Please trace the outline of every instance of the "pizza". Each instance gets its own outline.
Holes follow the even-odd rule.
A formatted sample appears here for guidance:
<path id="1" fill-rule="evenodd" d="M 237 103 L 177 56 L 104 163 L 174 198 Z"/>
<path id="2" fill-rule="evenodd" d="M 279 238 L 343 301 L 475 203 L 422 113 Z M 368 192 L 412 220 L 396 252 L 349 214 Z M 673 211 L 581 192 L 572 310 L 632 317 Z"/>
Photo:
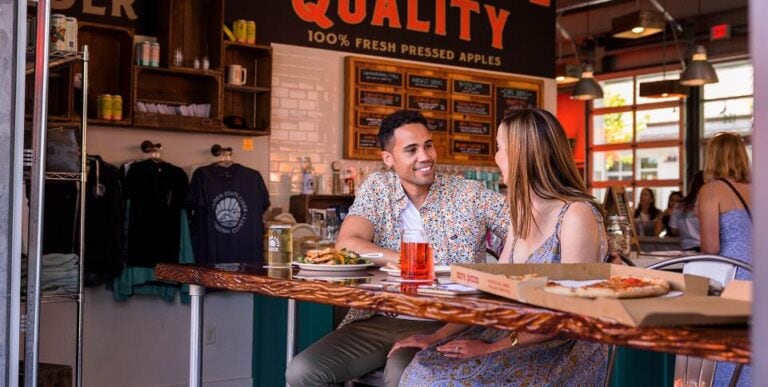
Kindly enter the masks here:
<path id="1" fill-rule="evenodd" d="M 663 295 L 669 292 L 670 286 L 666 280 L 655 278 L 631 276 L 613 276 L 608 279 L 587 285 L 571 287 L 555 282 L 549 281 L 544 290 L 552 294 L 590 298 L 604 297 L 609 298 L 632 298 L 649 297 Z"/>

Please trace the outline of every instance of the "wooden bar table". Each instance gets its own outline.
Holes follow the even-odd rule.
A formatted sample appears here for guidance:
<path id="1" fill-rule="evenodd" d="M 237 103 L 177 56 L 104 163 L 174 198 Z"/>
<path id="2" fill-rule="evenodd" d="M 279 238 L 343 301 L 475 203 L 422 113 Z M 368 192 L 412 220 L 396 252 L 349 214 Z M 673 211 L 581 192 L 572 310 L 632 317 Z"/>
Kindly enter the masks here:
<path id="1" fill-rule="evenodd" d="M 189 264 L 158 264 L 155 269 L 157 279 L 190 285 L 192 319 L 190 351 L 190 386 L 201 386 L 202 334 L 202 299 L 205 288 L 256 293 L 281 298 L 401 314 L 444 321 L 510 330 L 522 330 L 533 333 L 566 337 L 649 350 L 701 357 L 715 360 L 749 364 L 751 349 L 748 326 L 693 326 L 636 328 L 609 322 L 594 318 L 527 305 L 491 295 L 449 297 L 416 295 L 413 288 L 405 288 L 399 292 L 376 290 L 360 287 L 361 283 L 376 284 L 386 279 L 386 274 L 375 268 L 363 272 L 333 273 L 334 279 L 316 272 L 310 273 L 289 268 L 267 269 L 259 265 L 235 264 L 205 265 Z M 288 340 L 288 355 L 293 353 L 293 333 L 289 325 Z M 289 318 L 295 318 L 295 311 L 289 306 Z"/>

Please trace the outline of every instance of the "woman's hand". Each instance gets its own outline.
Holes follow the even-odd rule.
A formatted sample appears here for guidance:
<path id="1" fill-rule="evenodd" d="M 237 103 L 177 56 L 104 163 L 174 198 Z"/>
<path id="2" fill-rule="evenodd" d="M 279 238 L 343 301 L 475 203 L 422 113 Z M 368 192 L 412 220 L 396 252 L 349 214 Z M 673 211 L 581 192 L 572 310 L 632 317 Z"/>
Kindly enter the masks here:
<path id="1" fill-rule="evenodd" d="M 396 351 L 402 348 L 416 348 L 420 350 L 425 348 L 439 340 L 434 338 L 433 335 L 413 335 L 397 341 L 389 352 L 387 356 L 388 358 Z"/>
<path id="2" fill-rule="evenodd" d="M 477 340 L 461 339 L 457 339 L 435 348 L 445 356 L 450 358 L 467 359 L 492 353 L 501 350 L 496 345 Z"/>

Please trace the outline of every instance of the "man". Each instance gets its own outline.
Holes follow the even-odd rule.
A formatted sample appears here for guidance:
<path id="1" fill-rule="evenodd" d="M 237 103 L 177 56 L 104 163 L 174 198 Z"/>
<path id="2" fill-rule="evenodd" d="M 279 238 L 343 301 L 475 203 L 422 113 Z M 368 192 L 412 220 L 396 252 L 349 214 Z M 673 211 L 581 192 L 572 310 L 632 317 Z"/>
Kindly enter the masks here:
<path id="1" fill-rule="evenodd" d="M 398 111 L 387 116 L 382 122 L 378 136 L 384 164 L 395 171 L 371 174 L 358 190 L 356 199 L 342 225 L 336 244 L 337 249 L 344 247 L 360 253 L 382 252 L 383 258 L 374 262 L 379 265 L 399 262 L 400 236 L 402 229 L 424 229 L 433 249 L 436 266 L 456 263 L 485 263 L 485 237 L 488 229 L 505 241 L 509 223 L 509 211 L 502 196 L 483 188 L 479 183 L 436 173 L 436 153 L 426 120 L 420 113 L 412 111 Z M 341 384 L 385 365 L 384 379 L 387 386 L 396 386 L 403 371 L 418 350 L 412 349 L 399 350 L 388 359 L 386 354 L 398 339 L 417 333 L 431 334 L 444 323 L 405 316 L 387 316 L 368 311 L 352 310 L 342 323 L 342 327 L 326 336 L 295 357 L 288 366 L 285 379 L 292 387 Z"/>

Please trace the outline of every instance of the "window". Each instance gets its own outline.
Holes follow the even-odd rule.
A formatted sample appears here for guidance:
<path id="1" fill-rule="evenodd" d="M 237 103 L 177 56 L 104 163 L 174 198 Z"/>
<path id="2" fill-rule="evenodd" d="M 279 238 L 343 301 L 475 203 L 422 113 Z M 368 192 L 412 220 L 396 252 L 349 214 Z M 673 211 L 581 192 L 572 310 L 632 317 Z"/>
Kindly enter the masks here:
<path id="1" fill-rule="evenodd" d="M 683 99 L 675 98 L 653 99 L 638 96 L 638 83 L 677 78 L 677 74 L 654 73 L 602 80 L 604 98 L 593 102 L 593 109 L 590 114 L 589 163 L 588 185 L 598 200 L 602 199 L 608 186 L 619 185 L 625 187 L 630 194 L 629 199 L 635 201 L 643 188 L 651 188 L 655 195 L 655 203 L 658 208 L 666 208 L 669 194 L 682 188 L 683 148 L 682 140 L 684 111 Z"/>
<path id="2" fill-rule="evenodd" d="M 704 119 L 704 125 L 702 132 L 701 154 L 705 155 L 707 140 L 719 132 L 732 132 L 739 133 L 744 138 L 749 156 L 751 161 L 752 147 L 750 138 L 753 131 L 753 123 L 754 101 L 753 93 L 754 83 L 754 75 L 752 63 L 744 61 L 714 64 L 719 79 L 719 83 L 704 85 L 702 106 Z"/>

